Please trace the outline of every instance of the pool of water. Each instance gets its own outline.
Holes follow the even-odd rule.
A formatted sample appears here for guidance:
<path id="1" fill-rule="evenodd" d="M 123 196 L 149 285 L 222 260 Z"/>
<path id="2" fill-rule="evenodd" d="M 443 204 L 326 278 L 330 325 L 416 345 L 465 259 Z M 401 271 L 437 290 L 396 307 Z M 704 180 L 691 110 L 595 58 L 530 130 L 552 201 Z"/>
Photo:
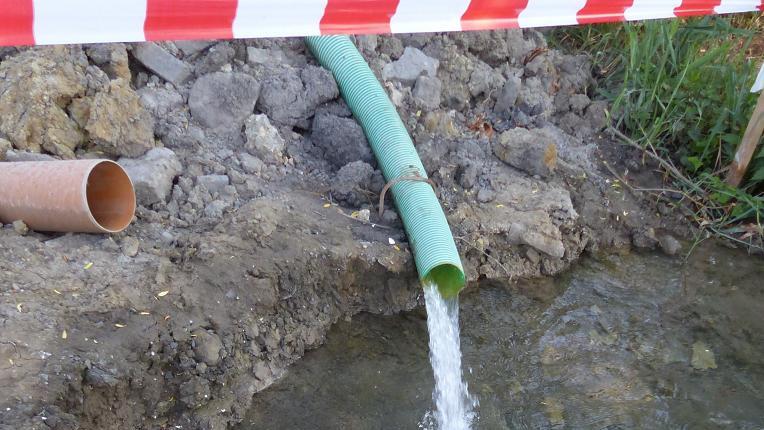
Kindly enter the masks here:
<path id="1" fill-rule="evenodd" d="M 586 260 L 562 277 L 542 281 L 511 283 L 483 283 L 465 290 L 460 297 L 461 339 L 464 375 L 471 394 L 479 399 L 474 429 L 594 428 L 599 429 L 760 429 L 764 428 L 764 260 L 708 243 L 700 246 L 687 261 L 654 254 L 613 255 Z M 239 429 L 412 429 L 433 427 L 433 376 L 428 357 L 427 315 L 421 310 L 394 316 L 359 315 L 349 322 L 339 322 L 329 334 L 326 345 L 308 353 L 276 384 L 255 396 L 253 406 Z"/>

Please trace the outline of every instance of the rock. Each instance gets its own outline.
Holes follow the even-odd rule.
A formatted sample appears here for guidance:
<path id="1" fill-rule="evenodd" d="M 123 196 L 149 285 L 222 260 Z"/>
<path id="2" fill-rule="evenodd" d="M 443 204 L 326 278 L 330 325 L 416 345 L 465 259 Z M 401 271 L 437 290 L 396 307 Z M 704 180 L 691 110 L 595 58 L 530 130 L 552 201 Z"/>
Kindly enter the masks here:
<path id="1" fill-rule="evenodd" d="M 265 167 L 265 163 L 258 158 L 247 153 L 240 153 L 239 156 L 239 160 L 244 171 L 249 174 L 260 175 L 262 171 Z"/>
<path id="2" fill-rule="evenodd" d="M 426 55 L 418 49 L 410 47 L 406 47 L 401 57 L 397 60 L 384 66 L 382 73 L 383 80 L 390 81 L 398 81 L 405 85 L 412 85 L 420 75 L 424 75 L 436 78 L 439 61 Z"/>
<path id="3" fill-rule="evenodd" d="M 260 98 L 258 102 L 258 107 L 262 112 L 266 113 L 271 120 L 279 125 L 294 126 L 300 123 L 303 128 L 307 128 L 307 119 L 314 115 L 317 106 L 338 97 L 339 93 L 336 83 L 330 72 L 322 68 L 314 66 L 308 66 L 299 73 L 291 67 L 282 68 L 277 72 L 269 75 L 264 79 Z"/>
<path id="4" fill-rule="evenodd" d="M 554 111 L 554 101 L 540 79 L 536 77 L 530 77 L 525 80 L 520 90 L 517 101 L 518 106 L 521 111 L 530 116 L 539 116 L 537 115 L 547 116 Z"/>
<path id="5" fill-rule="evenodd" d="M 338 201 L 347 203 L 350 207 L 357 207 L 367 202 L 367 198 L 363 191 L 370 189 L 370 183 L 374 170 L 372 166 L 363 161 L 354 161 L 343 166 L 338 172 L 331 184 L 331 191 L 332 197 Z"/>
<path id="6" fill-rule="evenodd" d="M 201 361 L 210 366 L 215 366 L 220 362 L 222 353 L 224 352 L 223 344 L 218 335 L 203 329 L 197 329 L 192 332 L 193 338 L 193 349 L 195 353 L 196 359 Z"/>
<path id="7" fill-rule="evenodd" d="M 119 381 L 114 375 L 107 371 L 96 367 L 92 366 L 86 369 L 85 376 L 85 382 L 90 385 L 95 387 L 104 388 L 109 387 L 113 387 L 117 385 Z"/>
<path id="8" fill-rule="evenodd" d="M 578 114 L 582 114 L 584 110 L 590 105 L 591 101 L 587 95 L 583 94 L 574 94 L 569 98 L 570 109 L 574 112 Z"/>
<path id="9" fill-rule="evenodd" d="M 223 66 L 230 63 L 235 56 L 235 49 L 227 42 L 221 42 L 210 48 L 207 52 L 195 65 L 195 72 L 197 76 L 199 76 L 210 73 L 220 71 Z"/>
<path id="10" fill-rule="evenodd" d="M 0 139 L 0 161 L 2 161 L 6 160 L 6 153 L 10 150 L 12 149 L 12 144 L 8 140 L 1 138 Z"/>
<path id="11" fill-rule="evenodd" d="M 16 220 L 12 222 L 12 226 L 15 232 L 20 235 L 23 236 L 27 235 L 29 231 L 29 229 L 25 222 L 21 220 Z"/>
<path id="12" fill-rule="evenodd" d="M 256 65 L 271 65 L 287 64 L 288 60 L 285 53 L 280 49 L 266 49 L 254 47 L 247 47 L 247 60 L 249 64 Z"/>
<path id="13" fill-rule="evenodd" d="M 498 158 L 509 165 L 532 175 L 538 175 L 547 178 L 553 174 L 557 163 L 557 150 L 553 136 L 544 129 L 537 129 L 529 130 L 522 128 L 515 128 L 500 134 L 498 141 L 493 146 L 493 151 Z"/>
<path id="14" fill-rule="evenodd" d="M 665 234 L 666 235 L 661 235 L 658 239 L 659 244 L 663 252 L 668 255 L 675 255 L 681 251 L 682 247 L 681 243 L 671 235 Z"/>
<path id="15" fill-rule="evenodd" d="M 249 152 L 268 164 L 283 164 L 283 152 L 286 145 L 284 140 L 277 129 L 271 124 L 267 116 L 263 114 L 249 116 L 245 124 L 245 134 L 247 139 L 245 147 Z"/>
<path id="16" fill-rule="evenodd" d="M 195 55 L 200 52 L 213 45 L 214 41 L 194 40 L 180 40 L 174 42 L 175 46 L 182 52 L 184 57 L 189 57 Z"/>
<path id="17" fill-rule="evenodd" d="M 192 75 L 192 67 L 186 63 L 178 59 L 163 48 L 153 42 L 145 42 L 133 46 L 132 53 L 135 58 L 147 68 L 165 80 L 177 86 L 183 85 Z"/>
<path id="18" fill-rule="evenodd" d="M 380 53 L 387 55 L 392 59 L 396 59 L 400 58 L 404 51 L 403 42 L 395 36 L 391 35 L 387 35 L 389 36 L 380 37 L 379 47 Z"/>
<path id="19" fill-rule="evenodd" d="M 478 191 L 477 196 L 477 198 L 478 202 L 483 203 L 488 203 L 494 200 L 495 198 L 495 193 L 491 190 L 487 188 L 482 188 Z"/>
<path id="20" fill-rule="evenodd" d="M 315 107 L 334 99 L 339 96 L 339 90 L 335 79 L 330 71 L 321 67 L 309 65 L 302 69 L 300 75 L 304 85 L 305 97 L 313 112 L 315 111 Z"/>
<path id="21" fill-rule="evenodd" d="M 128 174 L 135 188 L 138 203 L 145 206 L 160 202 L 166 201 L 172 187 L 174 178 L 182 172 L 182 166 L 174 152 L 166 148 L 154 148 L 138 159 L 120 158 L 118 162 Z"/>
<path id="22" fill-rule="evenodd" d="M 223 192 L 225 188 L 229 185 L 229 177 L 226 175 L 214 175 L 207 175 L 197 176 L 196 181 L 197 185 L 203 186 L 212 194 L 218 193 L 219 194 Z"/>
<path id="23" fill-rule="evenodd" d="M 476 97 L 482 94 L 488 96 L 496 93 L 498 89 L 504 85 L 505 79 L 499 71 L 495 70 L 483 62 L 479 61 L 475 63 L 475 67 L 470 76 L 467 87 L 472 97 Z"/>
<path id="24" fill-rule="evenodd" d="M 510 116 L 513 112 L 517 101 L 522 83 L 520 79 L 514 76 L 510 76 L 506 81 L 498 97 L 494 107 L 494 112 L 499 115 L 506 117 Z"/>
<path id="25" fill-rule="evenodd" d="M 262 361 L 257 361 L 253 366 L 253 373 L 256 378 L 262 382 L 269 384 L 273 381 L 273 375 L 271 370 L 267 363 Z"/>
<path id="26" fill-rule="evenodd" d="M 510 230 L 507 234 L 511 244 L 522 244 L 530 246 L 550 256 L 557 258 L 563 258 L 565 251 L 565 247 L 560 239 L 536 230 L 523 223 L 517 223 L 513 222 L 510 226 Z"/>
<path id="27" fill-rule="evenodd" d="M 131 78 L 131 73 L 129 67 L 129 60 L 126 48 L 123 43 L 108 43 L 106 44 L 96 44 L 88 46 L 86 53 L 90 59 L 104 71 L 108 75 L 110 79 L 115 79 L 120 78 L 129 81 Z"/>
<path id="28" fill-rule="evenodd" d="M 260 92 L 260 84 L 251 76 L 241 73 L 226 73 L 218 72 L 203 76 L 196 81 L 191 89 L 188 102 L 190 111 L 194 119 L 204 126 L 210 128 L 217 128 L 240 129 L 245 121 L 252 113 Z"/>
<path id="29" fill-rule="evenodd" d="M 323 112 L 316 115 L 313 121 L 312 133 L 311 137 L 314 144 L 324 151 L 325 158 L 334 168 L 339 168 L 351 162 L 360 160 L 371 164 L 374 158 L 363 131 L 359 124 L 353 118 L 344 118 Z"/>
<path id="30" fill-rule="evenodd" d="M 441 81 L 437 77 L 419 76 L 416 81 L 412 94 L 416 103 L 423 108 L 432 109 L 438 108 L 440 104 L 442 85 Z"/>
<path id="31" fill-rule="evenodd" d="M 717 369 L 717 365 L 715 360 L 715 356 L 712 350 L 702 341 L 698 341 L 692 344 L 692 351 L 691 366 L 697 370 Z"/>
<path id="32" fill-rule="evenodd" d="M 154 119 L 142 106 L 138 95 L 131 89 L 128 81 L 120 79 L 111 81 L 108 91 L 99 92 L 94 96 L 89 109 L 89 117 L 85 128 L 88 132 L 91 141 L 104 153 L 115 156 L 138 157 L 155 146 L 153 130 L 154 126 Z"/>
<path id="33" fill-rule="evenodd" d="M 88 64 L 86 56 L 77 46 L 55 46 L 31 48 L 4 60 L 0 65 L 0 113 L 0 133 L 11 142 L 15 148 L 39 153 L 43 149 L 53 154 L 66 158 L 74 158 L 74 150 L 85 141 L 85 136 L 76 121 L 69 117 L 65 109 L 72 99 L 85 95 L 87 82 L 86 71 Z"/>
<path id="34" fill-rule="evenodd" d="M 12 162 L 31 161 L 54 161 L 57 159 L 49 155 L 31 152 L 12 150 L 8 150 L 5 154 L 6 161 Z"/>
<path id="35" fill-rule="evenodd" d="M 184 101 L 182 96 L 176 90 L 162 86 L 156 86 L 152 87 L 146 86 L 137 91 L 142 106 L 153 115 L 155 119 L 167 117 L 171 112 L 184 106 Z"/>
<path id="36" fill-rule="evenodd" d="M 139 252 L 140 242 L 135 237 L 127 236 L 123 239 L 122 239 L 120 247 L 123 254 L 128 257 L 134 257 Z"/>

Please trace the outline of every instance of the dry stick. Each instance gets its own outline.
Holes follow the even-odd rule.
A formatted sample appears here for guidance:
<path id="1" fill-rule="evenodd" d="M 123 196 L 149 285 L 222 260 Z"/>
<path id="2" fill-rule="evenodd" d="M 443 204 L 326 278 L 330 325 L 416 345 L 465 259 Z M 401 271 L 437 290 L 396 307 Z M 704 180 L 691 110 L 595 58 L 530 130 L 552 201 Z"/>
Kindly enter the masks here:
<path id="1" fill-rule="evenodd" d="M 629 189 L 635 192 L 649 192 L 661 199 L 670 200 L 664 196 L 654 193 L 667 193 L 667 192 L 679 194 L 691 201 L 700 207 L 706 207 L 702 203 L 698 201 L 684 191 L 667 188 L 648 188 L 634 187 L 623 177 L 618 174 L 608 163 L 603 161 L 603 163 L 613 176 L 621 182 L 625 184 Z"/>
<path id="2" fill-rule="evenodd" d="M 655 153 L 653 148 L 653 152 L 648 151 L 643 147 L 630 138 L 611 126 L 607 129 L 617 136 L 626 144 L 642 151 L 660 164 L 663 168 L 690 187 L 701 194 L 706 194 L 703 190 L 679 172 L 678 169 Z"/>
<path id="3" fill-rule="evenodd" d="M 726 181 L 731 187 L 738 187 L 742 181 L 757 146 L 764 131 L 764 91 L 762 91 L 758 99 L 758 101 L 732 163 Z"/>
<path id="4" fill-rule="evenodd" d="M 480 249 L 476 246 L 462 237 L 454 236 L 454 238 L 464 242 L 472 248 L 481 253 L 489 259 L 492 260 L 503 269 L 509 278 L 511 282 L 514 276 L 511 273 L 497 258 L 492 256 L 483 250 Z"/>

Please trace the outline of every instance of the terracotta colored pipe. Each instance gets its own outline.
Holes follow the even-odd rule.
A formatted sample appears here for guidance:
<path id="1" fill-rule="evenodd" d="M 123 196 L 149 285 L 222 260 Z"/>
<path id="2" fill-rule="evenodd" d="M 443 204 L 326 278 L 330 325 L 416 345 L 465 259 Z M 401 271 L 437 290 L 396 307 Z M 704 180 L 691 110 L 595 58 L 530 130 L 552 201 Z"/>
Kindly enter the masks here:
<path id="1" fill-rule="evenodd" d="M 16 162 L 0 162 L 0 221 L 7 223 L 22 219 L 32 230 L 43 231 L 102 233 L 114 233 L 125 229 L 130 223 L 134 215 L 136 204 L 135 194 L 132 183 L 124 170 L 117 163 L 107 160 L 73 160 L 68 161 Z"/>

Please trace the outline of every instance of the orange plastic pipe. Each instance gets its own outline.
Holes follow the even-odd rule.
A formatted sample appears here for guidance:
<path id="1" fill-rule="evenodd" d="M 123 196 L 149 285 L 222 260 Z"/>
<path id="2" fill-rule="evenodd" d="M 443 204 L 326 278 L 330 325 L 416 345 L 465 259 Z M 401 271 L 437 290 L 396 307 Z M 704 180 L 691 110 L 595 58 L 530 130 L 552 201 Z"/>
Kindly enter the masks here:
<path id="1" fill-rule="evenodd" d="M 0 162 L 0 221 L 8 223 L 18 220 L 24 221 L 30 229 L 41 231 L 100 233 L 114 233 L 125 229 L 131 222 L 135 212 L 136 200 L 132 183 L 127 174 L 117 163 L 109 160 L 73 160 L 68 161 L 16 162 Z"/>

